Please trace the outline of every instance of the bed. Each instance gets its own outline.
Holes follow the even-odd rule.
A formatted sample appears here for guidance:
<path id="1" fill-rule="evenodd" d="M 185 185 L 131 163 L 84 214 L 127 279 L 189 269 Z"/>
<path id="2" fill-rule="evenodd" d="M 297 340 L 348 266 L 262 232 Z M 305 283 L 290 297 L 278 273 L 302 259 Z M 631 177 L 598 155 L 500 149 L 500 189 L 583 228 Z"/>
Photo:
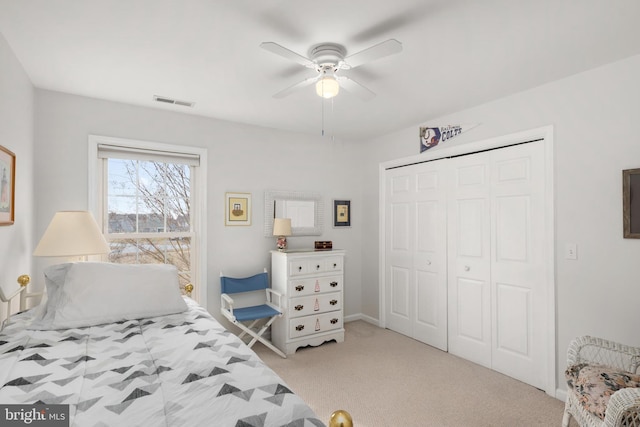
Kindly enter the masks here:
<path id="1" fill-rule="evenodd" d="M 44 273 L 48 299 L 38 308 L 17 314 L 0 334 L 0 404 L 26 404 L 68 405 L 70 426 L 324 426 L 307 404 L 298 396 L 239 339 L 223 327 L 203 308 L 190 299 L 179 295 L 176 269 L 169 266 L 119 267 L 106 263 L 67 263 L 48 268 Z"/>

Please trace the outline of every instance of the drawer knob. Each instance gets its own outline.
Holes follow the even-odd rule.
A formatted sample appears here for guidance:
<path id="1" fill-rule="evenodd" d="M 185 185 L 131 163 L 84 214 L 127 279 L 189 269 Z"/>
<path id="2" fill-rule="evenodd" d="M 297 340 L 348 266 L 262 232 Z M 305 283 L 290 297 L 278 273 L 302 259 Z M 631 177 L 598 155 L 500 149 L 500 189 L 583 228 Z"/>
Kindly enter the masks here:
<path id="1" fill-rule="evenodd" d="M 302 305 L 296 305 L 295 308 L 296 311 L 300 311 L 303 310 L 304 306 Z"/>
<path id="2" fill-rule="evenodd" d="M 338 282 L 334 281 L 332 282 L 330 282 L 330 286 L 332 287 L 336 287 L 338 286 Z"/>
<path id="3" fill-rule="evenodd" d="M 338 301 L 334 299 L 335 300 L 331 300 L 330 303 L 330 305 L 335 305 L 339 302 Z"/>
<path id="4" fill-rule="evenodd" d="M 304 329 L 304 325 L 298 325 L 295 327 L 296 331 L 302 331 Z"/>
<path id="5" fill-rule="evenodd" d="M 320 265 L 316 265 L 316 270 L 319 270 L 320 269 Z"/>
<path id="6" fill-rule="evenodd" d="M 330 320 L 331 325 L 332 324 L 334 324 L 338 323 L 338 319 L 336 318 L 334 318 Z"/>
<path id="7" fill-rule="evenodd" d="M 302 266 L 298 266 L 298 270 L 299 272 L 302 271 Z"/>
<path id="8" fill-rule="evenodd" d="M 295 290 L 299 292 L 303 290 L 304 290 L 304 285 L 297 285 L 295 288 Z"/>
<path id="9" fill-rule="evenodd" d="M 337 267 L 337 263 L 333 263 L 333 268 L 336 268 Z"/>

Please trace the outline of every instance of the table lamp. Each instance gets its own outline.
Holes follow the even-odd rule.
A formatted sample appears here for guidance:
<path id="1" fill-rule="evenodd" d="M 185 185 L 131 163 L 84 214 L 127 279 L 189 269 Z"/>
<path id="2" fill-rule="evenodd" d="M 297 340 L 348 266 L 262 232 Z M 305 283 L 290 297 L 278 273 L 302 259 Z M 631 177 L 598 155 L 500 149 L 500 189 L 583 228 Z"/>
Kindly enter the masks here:
<path id="1" fill-rule="evenodd" d="M 92 214 L 87 211 L 60 211 L 55 214 L 32 255 L 43 257 L 84 257 L 85 261 L 88 255 L 107 254 L 111 250 Z"/>
<path id="2" fill-rule="evenodd" d="M 287 242 L 286 237 L 291 235 L 291 218 L 274 218 L 273 231 L 273 235 L 277 237 L 277 247 L 279 251 L 284 251 L 287 247 Z"/>

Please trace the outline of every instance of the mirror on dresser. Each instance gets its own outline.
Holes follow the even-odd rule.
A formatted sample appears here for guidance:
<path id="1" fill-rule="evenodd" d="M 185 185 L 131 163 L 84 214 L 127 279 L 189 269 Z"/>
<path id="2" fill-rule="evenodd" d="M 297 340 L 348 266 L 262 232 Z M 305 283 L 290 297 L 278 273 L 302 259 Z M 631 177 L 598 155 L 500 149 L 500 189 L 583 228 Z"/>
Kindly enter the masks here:
<path id="1" fill-rule="evenodd" d="M 270 237 L 273 233 L 273 219 L 277 217 L 280 218 L 291 218 L 291 226 L 292 236 L 306 236 L 321 235 L 323 228 L 323 204 L 321 195 L 317 193 L 313 192 L 279 191 L 265 191 L 265 212 L 264 233 L 265 237 Z"/>

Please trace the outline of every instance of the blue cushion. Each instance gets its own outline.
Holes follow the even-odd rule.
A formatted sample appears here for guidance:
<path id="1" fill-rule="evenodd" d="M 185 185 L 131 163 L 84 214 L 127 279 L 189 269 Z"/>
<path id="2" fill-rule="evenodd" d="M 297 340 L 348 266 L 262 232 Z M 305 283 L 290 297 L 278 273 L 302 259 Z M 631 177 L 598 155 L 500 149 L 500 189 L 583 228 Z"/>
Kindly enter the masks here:
<path id="1" fill-rule="evenodd" d="M 281 314 L 279 311 L 265 304 L 265 305 L 256 306 L 240 308 L 234 308 L 233 313 L 237 320 L 242 322 L 246 321 L 272 317 L 272 316 Z"/>

